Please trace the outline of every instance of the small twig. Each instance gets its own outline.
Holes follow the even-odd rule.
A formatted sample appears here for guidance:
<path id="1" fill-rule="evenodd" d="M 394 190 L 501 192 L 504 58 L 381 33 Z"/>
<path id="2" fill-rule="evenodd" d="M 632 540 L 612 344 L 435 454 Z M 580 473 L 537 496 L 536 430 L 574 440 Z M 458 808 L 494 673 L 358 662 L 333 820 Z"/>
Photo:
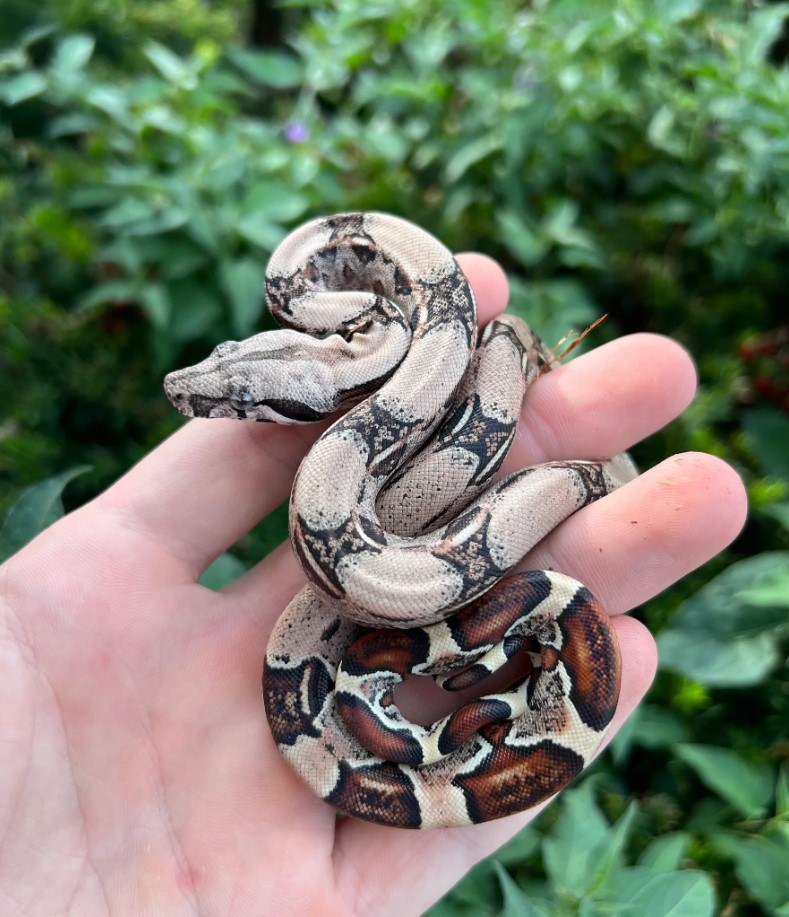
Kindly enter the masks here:
<path id="1" fill-rule="evenodd" d="M 597 319 L 580 334 L 570 331 L 557 342 L 554 349 L 560 346 L 571 337 L 575 336 L 573 341 L 561 353 L 557 355 L 551 363 L 547 363 L 541 368 L 540 373 L 548 371 L 554 363 L 558 363 L 567 356 L 584 340 L 586 336 L 607 318 L 607 313 Z"/>

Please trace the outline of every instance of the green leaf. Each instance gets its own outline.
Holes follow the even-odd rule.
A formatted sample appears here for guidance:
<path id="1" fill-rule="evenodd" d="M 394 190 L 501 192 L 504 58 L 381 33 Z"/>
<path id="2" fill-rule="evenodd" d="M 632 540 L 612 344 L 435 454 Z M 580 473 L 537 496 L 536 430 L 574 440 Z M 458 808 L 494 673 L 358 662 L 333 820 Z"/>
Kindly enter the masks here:
<path id="1" fill-rule="evenodd" d="M 761 634 L 754 637 L 734 640 L 677 628 L 660 633 L 657 639 L 660 667 L 677 672 L 701 684 L 716 687 L 746 687 L 762 683 L 775 668 L 781 658 L 773 634 Z"/>
<path id="2" fill-rule="evenodd" d="M 261 85 L 279 89 L 298 88 L 304 80 L 304 70 L 300 61 L 292 55 L 280 52 L 270 51 L 255 51 L 243 49 L 236 49 L 228 52 L 228 58 L 252 81 Z"/>
<path id="3" fill-rule="evenodd" d="M 234 330 L 239 337 L 247 337 L 253 330 L 262 313 L 264 304 L 264 267 L 257 259 L 243 258 L 230 261 L 223 261 L 220 266 L 221 281 L 230 301 Z"/>
<path id="4" fill-rule="evenodd" d="M 601 903 L 591 898 L 586 898 L 580 902 L 577 913 L 579 917 L 610 917 L 608 906 L 604 903 Z M 558 913 L 555 910 L 550 913 Z"/>
<path id="5" fill-rule="evenodd" d="M 554 884 L 576 900 L 580 900 L 588 892 L 595 880 L 600 858 L 611 837 L 611 829 L 594 801 L 593 792 L 593 781 L 587 780 L 578 787 L 564 794 L 561 816 L 543 843 L 543 859 L 546 872 Z"/>
<path id="6" fill-rule="evenodd" d="M 190 67 L 176 54 L 165 46 L 154 41 L 149 41 L 143 49 L 143 53 L 165 79 L 169 82 L 187 89 L 194 89 L 197 84 L 196 78 Z"/>
<path id="7" fill-rule="evenodd" d="M 260 247 L 266 252 L 272 252 L 285 236 L 286 232 L 282 227 L 268 220 L 261 214 L 254 214 L 240 219 L 236 226 L 238 233 L 248 241 Z"/>
<path id="8" fill-rule="evenodd" d="M 714 891 L 710 877 L 704 873 L 691 870 L 658 874 L 641 884 L 639 888 L 628 900 L 619 902 L 622 912 L 643 917 L 708 917 L 712 917 L 715 908 Z"/>
<path id="9" fill-rule="evenodd" d="M 47 136 L 54 138 L 85 133 L 95 128 L 97 124 L 97 120 L 95 116 L 91 114 L 82 112 L 76 112 L 65 115 L 56 117 L 52 119 L 47 129 Z"/>
<path id="10" fill-rule="evenodd" d="M 638 811 L 638 804 L 634 799 L 610 831 L 609 838 L 601 854 L 597 867 L 595 882 L 599 884 L 615 868 L 621 864 L 621 855 L 627 841 L 636 816 Z"/>
<path id="11" fill-rule="evenodd" d="M 139 291 L 139 284 L 133 280 L 117 279 L 98 285 L 86 293 L 78 302 L 77 307 L 78 311 L 86 311 L 96 307 L 116 302 L 135 302 Z"/>
<path id="12" fill-rule="evenodd" d="M 472 166 L 502 149 L 504 141 L 500 134 L 490 133 L 476 138 L 462 145 L 449 159 L 446 164 L 445 173 L 446 181 L 451 184 L 459 180 Z"/>
<path id="13" fill-rule="evenodd" d="M 158 265 L 163 275 L 170 282 L 191 277 L 210 262 L 204 251 L 182 235 L 178 234 L 162 239 L 155 239 L 156 257 L 152 258 Z"/>
<path id="14" fill-rule="evenodd" d="M 560 245 L 574 244 L 575 239 L 576 223 L 580 214 L 580 208 L 576 201 L 563 197 L 552 205 L 542 221 L 542 228 L 548 238 Z"/>
<path id="15" fill-rule="evenodd" d="M 714 215 L 695 219 L 685 234 L 685 244 L 688 246 L 706 246 L 720 236 L 720 227 Z"/>
<path id="16" fill-rule="evenodd" d="M 114 229 L 125 228 L 141 220 L 150 218 L 155 212 L 153 206 L 146 201 L 135 198 L 124 198 L 106 212 L 100 220 L 101 225 Z"/>
<path id="17" fill-rule="evenodd" d="M 504 210 L 498 213 L 496 218 L 499 226 L 499 233 L 504 244 L 513 256 L 525 267 L 532 267 L 543 258 L 548 249 L 547 241 L 525 223 L 521 216 L 512 211 Z"/>
<path id="18" fill-rule="evenodd" d="M 124 127 L 129 127 L 130 123 L 128 101 L 126 96 L 120 88 L 107 85 L 98 85 L 90 87 L 85 96 L 87 103 L 110 117 L 118 124 Z"/>
<path id="19" fill-rule="evenodd" d="M 676 870 L 680 865 L 689 845 L 691 837 L 687 832 L 675 831 L 658 837 L 644 850 L 639 859 L 639 865 L 650 868 L 656 872 L 664 873 Z"/>
<path id="20" fill-rule="evenodd" d="M 675 121 L 675 115 L 673 110 L 668 106 L 664 104 L 655 114 L 650 121 L 647 130 L 647 136 L 650 142 L 656 147 L 671 152 L 673 146 L 670 140 Z"/>
<path id="21" fill-rule="evenodd" d="M 646 883 L 654 878 L 657 873 L 651 869 L 641 866 L 625 867 L 610 873 L 604 886 L 595 890 L 595 898 L 603 905 L 607 904 L 619 906 L 628 901 L 641 890 Z M 612 913 L 618 913 L 615 909 Z"/>
<path id="22" fill-rule="evenodd" d="M 789 843 L 759 835 L 754 835 L 746 838 L 737 838 L 733 851 L 736 867 L 736 873 L 749 893 L 771 913 L 775 910 L 789 903 Z"/>
<path id="23" fill-rule="evenodd" d="M 62 493 L 68 483 L 74 478 L 91 470 L 89 466 L 79 466 L 54 477 L 42 481 L 24 491 L 7 515 L 0 532 L 0 561 L 4 561 L 63 515 Z"/>
<path id="24" fill-rule="evenodd" d="M 191 128 L 184 119 L 175 114 L 171 108 L 164 105 L 149 108 L 139 114 L 138 127 L 143 128 L 150 128 L 177 136 L 186 136 Z"/>
<path id="25" fill-rule="evenodd" d="M 702 7 L 702 0 L 661 0 L 660 4 L 656 5 L 655 10 L 669 23 L 673 25 L 692 17 L 699 13 Z"/>
<path id="26" fill-rule="evenodd" d="M 0 97 L 7 105 L 12 106 L 40 95 L 47 87 L 47 82 L 43 75 L 36 71 L 29 71 L 0 82 Z"/>
<path id="27" fill-rule="evenodd" d="M 785 530 L 789 531 L 789 501 L 771 503 L 767 506 L 763 507 L 763 512 L 776 520 Z"/>
<path id="28" fill-rule="evenodd" d="M 786 624 L 786 613 L 783 607 L 751 604 L 747 601 L 750 590 L 758 588 L 789 570 L 789 552 L 766 552 L 737 563 L 722 572 L 679 608 L 667 629 L 660 633 L 657 640 L 661 667 L 671 669 L 705 685 L 738 686 L 758 684 L 770 673 L 780 659 L 778 640 Z"/>
<path id="29" fill-rule="evenodd" d="M 140 304 L 154 328 L 164 332 L 169 323 L 171 307 L 168 292 L 165 285 L 153 282 L 142 285 L 138 294 Z"/>
<path id="30" fill-rule="evenodd" d="M 213 256 L 219 257 L 222 246 L 222 235 L 218 220 L 214 218 L 214 214 L 209 210 L 208 212 L 192 213 L 185 229 L 193 240 L 208 253 Z"/>
<path id="31" fill-rule="evenodd" d="M 35 26 L 25 30 L 21 35 L 19 39 L 19 43 L 23 48 L 28 49 L 53 35 L 57 30 L 55 26 L 51 25 Z"/>
<path id="32" fill-rule="evenodd" d="M 27 56 L 21 47 L 13 47 L 0 51 L 0 73 L 24 69 L 29 63 Z"/>
<path id="33" fill-rule="evenodd" d="M 612 750 L 616 761 L 622 761 L 629 751 L 630 746 L 634 744 L 647 749 L 666 748 L 673 748 L 677 743 L 687 740 L 687 730 L 681 719 L 670 709 L 653 704 L 641 704 L 630 717 L 626 726 L 612 741 Z M 626 730 L 626 736 L 620 740 L 620 734 Z"/>
<path id="34" fill-rule="evenodd" d="M 62 72 L 72 72 L 83 68 L 88 62 L 92 56 L 95 44 L 95 40 L 92 36 L 84 34 L 76 34 L 65 37 L 58 45 L 53 60 L 52 66 L 54 70 Z"/>
<path id="35" fill-rule="evenodd" d="M 789 568 L 777 571 L 775 575 L 770 577 L 757 586 L 741 591 L 738 595 L 739 599 L 746 605 L 758 608 L 768 608 L 777 610 L 789 608 Z M 781 624 L 780 618 L 776 614 L 776 623 Z"/>
<path id="36" fill-rule="evenodd" d="M 538 906 L 524 893 L 502 865 L 494 859 L 493 864 L 499 883 L 503 900 L 503 907 L 500 913 L 500 917 L 542 917 L 550 912 Z"/>
<path id="37" fill-rule="evenodd" d="M 246 571 L 246 567 L 240 560 L 230 553 L 224 553 L 214 560 L 203 573 L 199 580 L 200 584 L 209 589 L 217 591 L 240 577 Z"/>
<path id="38" fill-rule="evenodd" d="M 147 316 L 153 326 L 158 329 L 164 331 L 169 323 L 171 308 L 167 287 L 159 283 L 141 283 L 136 280 L 118 279 L 101 284 L 89 291 L 78 303 L 78 310 L 85 311 L 100 306 L 116 303 L 132 303 L 138 305 Z"/>
<path id="39" fill-rule="evenodd" d="M 715 746 L 682 744 L 676 747 L 676 755 L 693 769 L 707 786 L 735 807 L 745 818 L 757 818 L 762 816 L 772 795 L 774 781 L 772 769 L 763 762 L 747 762 L 733 751 Z"/>
<path id="40" fill-rule="evenodd" d="M 760 409 L 747 411 L 743 414 L 742 425 L 747 446 L 760 465 L 764 473 L 789 482 L 789 428 L 789 417 L 776 410 Z"/>
<path id="41" fill-rule="evenodd" d="M 785 764 L 780 768 L 776 788 L 776 815 L 780 817 L 785 817 L 789 816 L 789 764 Z"/>
<path id="42" fill-rule="evenodd" d="M 171 314 L 169 332 L 174 342 L 183 343 L 195 340 L 207 332 L 212 325 L 221 315 L 221 294 L 213 279 L 211 283 L 200 282 L 197 278 L 190 277 L 174 281 L 168 285 L 171 305 Z"/>
<path id="43" fill-rule="evenodd" d="M 190 217 L 187 212 L 176 206 L 171 206 L 156 212 L 147 218 L 127 224 L 124 228 L 126 235 L 135 236 L 156 235 L 169 232 L 184 226 L 189 222 Z"/>
<path id="44" fill-rule="evenodd" d="M 121 200 L 107 211 L 100 220 L 102 225 L 120 231 L 129 236 L 142 236 L 166 233 L 183 226 L 189 221 L 190 215 L 178 206 L 173 204 L 166 206 L 162 203 L 155 206 L 143 199 L 128 197 Z"/>
<path id="45" fill-rule="evenodd" d="M 785 3 L 776 3 L 764 8 L 751 11 L 748 22 L 748 26 L 742 37 L 741 50 L 748 61 L 753 65 L 766 59 L 771 47 L 780 38 L 784 23 L 789 13 L 789 6 Z"/>
<path id="46" fill-rule="evenodd" d="M 309 207 L 309 199 L 302 193 L 295 191 L 282 182 L 262 181 L 255 184 L 244 198 L 241 209 L 246 219 L 257 218 L 265 219 L 273 223 L 289 223 L 301 217 Z"/>
<path id="47" fill-rule="evenodd" d="M 757 606 L 748 600 L 748 596 L 753 592 L 789 573 L 789 551 L 775 551 L 763 553 L 733 564 L 708 583 L 694 596 L 682 605 L 672 620 L 671 629 L 704 631 L 723 640 L 745 638 L 766 632 L 772 635 L 787 622 L 784 607 Z"/>

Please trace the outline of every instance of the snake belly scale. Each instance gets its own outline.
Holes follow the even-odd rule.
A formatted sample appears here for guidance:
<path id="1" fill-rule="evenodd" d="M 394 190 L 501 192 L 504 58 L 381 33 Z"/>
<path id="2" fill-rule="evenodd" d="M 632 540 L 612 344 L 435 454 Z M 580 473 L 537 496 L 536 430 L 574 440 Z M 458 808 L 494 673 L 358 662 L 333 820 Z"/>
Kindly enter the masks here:
<path id="1" fill-rule="evenodd" d="M 406 220 L 381 213 L 346 213 L 311 221 L 291 233 L 275 251 L 268 266 L 265 296 L 281 329 L 221 344 L 201 364 L 171 373 L 164 382 L 169 399 L 184 415 L 292 423 L 313 422 L 345 411 L 317 440 L 297 471 L 290 502 L 290 539 L 310 584 L 292 600 L 274 628 L 264 661 L 263 695 L 270 728 L 283 756 L 318 796 L 351 815 L 394 827 L 425 828 L 467 825 L 523 811 L 557 792 L 589 762 L 606 732 L 618 699 L 621 666 L 617 641 L 605 610 L 581 583 L 551 570 L 508 575 L 521 558 L 568 516 L 635 477 L 635 468 L 624 454 L 605 461 L 556 461 L 496 478 L 512 442 L 526 389 L 555 358 L 521 319 L 504 316 L 490 323 L 478 343 L 475 304 L 469 284 L 450 252 L 435 238 Z M 448 691 L 475 686 L 518 653 L 528 653 L 532 670 L 513 687 L 472 701 L 429 727 L 405 719 L 394 698 L 397 685 L 411 675 L 433 676 Z"/>

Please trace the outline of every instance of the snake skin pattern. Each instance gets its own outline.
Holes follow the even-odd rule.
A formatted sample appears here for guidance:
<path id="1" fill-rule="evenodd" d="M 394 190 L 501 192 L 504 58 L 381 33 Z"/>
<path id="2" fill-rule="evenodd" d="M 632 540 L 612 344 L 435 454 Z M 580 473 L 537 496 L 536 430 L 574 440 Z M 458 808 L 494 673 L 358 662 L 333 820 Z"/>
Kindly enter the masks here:
<path id="1" fill-rule="evenodd" d="M 621 667 L 618 646 L 606 612 L 582 584 L 550 570 L 506 576 L 525 554 L 568 516 L 632 479 L 636 471 L 624 454 L 607 461 L 554 461 L 495 479 L 514 437 L 526 389 L 555 359 L 534 333 L 518 318 L 503 316 L 488 325 L 477 347 L 476 309 L 471 289 L 451 253 L 433 237 L 404 219 L 380 213 L 347 213 L 312 221 L 290 234 L 271 257 L 266 280 L 267 301 L 282 329 L 220 344 L 201 364 L 169 374 L 164 383 L 169 400 L 185 415 L 305 424 L 344 412 L 318 439 L 297 472 L 290 501 L 290 538 L 310 584 L 295 597 L 274 627 L 266 655 L 262 688 L 269 725 L 283 756 L 317 794 L 346 813 L 388 826 L 425 828 L 467 825 L 523 811 L 557 792 L 588 763 L 604 736 L 618 700 Z M 474 686 L 518 653 L 528 654 L 532 670 L 510 689 L 476 699 L 428 728 L 406 720 L 396 704 L 395 689 L 409 675 L 433 676 L 448 691 Z"/>

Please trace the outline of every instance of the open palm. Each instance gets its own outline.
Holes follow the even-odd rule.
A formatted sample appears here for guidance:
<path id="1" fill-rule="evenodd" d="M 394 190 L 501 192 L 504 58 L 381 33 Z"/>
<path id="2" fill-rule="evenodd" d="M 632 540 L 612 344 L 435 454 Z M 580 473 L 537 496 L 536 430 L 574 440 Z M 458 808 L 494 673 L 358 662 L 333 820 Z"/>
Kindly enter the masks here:
<path id="1" fill-rule="evenodd" d="M 220 594 L 196 584 L 203 569 L 286 497 L 295 470 L 316 431 L 245 423 L 192 421 L 91 504 L 63 519 L 0 568 L 0 912 L 12 914 L 418 914 L 534 815 L 534 811 L 476 827 L 413 833 L 340 818 L 302 785 L 279 756 L 265 723 L 260 688 L 263 653 L 272 624 L 304 580 L 285 545 Z M 523 567 L 559 569 L 586 583 L 615 616 L 641 603 L 719 551 L 735 536 L 745 515 L 742 483 L 726 465 L 706 455 L 675 456 L 572 518 L 534 550 Z M 527 416 L 505 470 L 552 459 L 609 457 L 659 428 L 679 413 L 691 399 L 696 380 L 690 359 L 676 344 L 656 336 L 638 335 L 616 341 L 541 378 L 528 398 Z M 623 684 L 617 728 L 650 686 L 655 664 L 654 642 L 638 621 L 618 616 L 616 623 L 623 655 Z M 499 268 L 487 259 L 469 254 L 460 259 L 477 295 L 483 322 L 502 310 L 507 285 Z"/>

